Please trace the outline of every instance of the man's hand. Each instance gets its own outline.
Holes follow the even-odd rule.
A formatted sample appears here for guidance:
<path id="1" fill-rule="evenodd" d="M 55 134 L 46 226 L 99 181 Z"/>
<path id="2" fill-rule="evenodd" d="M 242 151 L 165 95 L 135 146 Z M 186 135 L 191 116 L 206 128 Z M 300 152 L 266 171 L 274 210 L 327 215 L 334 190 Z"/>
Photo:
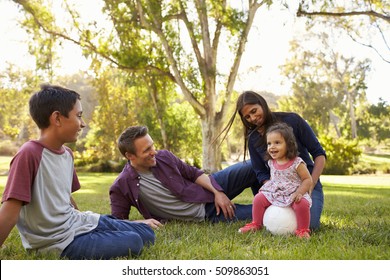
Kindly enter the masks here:
<path id="1" fill-rule="evenodd" d="M 226 219 L 233 219 L 235 216 L 235 210 L 236 208 L 233 202 L 222 192 L 217 191 L 214 195 L 215 195 L 215 201 L 214 199 L 216 210 L 217 215 L 219 215 L 222 209 L 223 214 Z"/>

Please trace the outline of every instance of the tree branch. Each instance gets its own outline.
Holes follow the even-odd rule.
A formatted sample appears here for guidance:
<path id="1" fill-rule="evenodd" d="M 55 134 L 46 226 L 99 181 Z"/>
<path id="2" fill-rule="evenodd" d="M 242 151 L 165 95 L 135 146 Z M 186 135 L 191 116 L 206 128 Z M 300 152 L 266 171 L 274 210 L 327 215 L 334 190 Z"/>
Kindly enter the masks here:
<path id="1" fill-rule="evenodd" d="M 161 69 L 152 65 L 148 65 L 144 68 L 141 69 L 137 68 L 133 68 L 122 64 L 117 61 L 111 57 L 99 51 L 98 49 L 91 41 L 87 40 L 75 39 L 61 32 L 56 31 L 45 26 L 40 20 L 37 16 L 35 11 L 32 7 L 27 0 L 12 0 L 16 3 L 22 6 L 25 11 L 33 17 L 35 23 L 46 33 L 59 38 L 69 41 L 81 47 L 81 48 L 85 48 L 103 58 L 113 64 L 119 69 L 132 72 L 137 72 L 141 71 L 148 70 L 154 71 L 160 74 L 169 78 L 170 80 L 175 81 L 175 78 L 168 72 L 164 71 Z"/>
<path id="2" fill-rule="evenodd" d="M 297 14 L 298 17 L 307 16 L 316 16 L 335 17 L 356 16 L 362 15 L 367 16 L 369 16 L 382 19 L 390 23 L 390 16 L 376 12 L 372 10 L 362 11 L 341 12 L 337 12 L 315 11 L 311 12 L 307 11 L 302 8 L 302 4 L 301 6 L 300 4 L 296 14 Z"/>
<path id="3" fill-rule="evenodd" d="M 231 94 L 232 94 L 234 85 L 240 64 L 243 53 L 245 49 L 246 42 L 253 23 L 254 18 L 258 9 L 264 4 L 268 2 L 266 0 L 259 3 L 255 1 L 250 4 L 249 8 L 248 15 L 244 30 L 240 39 L 238 48 L 237 49 L 235 59 L 230 71 L 227 84 L 226 93 L 226 98 L 227 102 L 223 101 L 220 118 L 223 118 L 227 111 L 227 109 L 230 104 Z"/>
<path id="4" fill-rule="evenodd" d="M 168 61 L 173 72 L 174 81 L 181 89 L 186 98 L 193 107 L 196 112 L 201 116 L 205 116 L 206 113 L 204 108 L 195 97 L 185 84 L 179 70 L 171 48 L 161 28 L 158 28 L 159 24 L 155 21 L 149 23 L 145 16 L 144 8 L 142 5 L 141 1 L 137 1 L 138 14 L 140 18 L 141 23 L 148 29 L 153 31 L 160 39 L 164 49 L 167 56 Z M 148 7 L 145 8 L 148 9 Z"/>

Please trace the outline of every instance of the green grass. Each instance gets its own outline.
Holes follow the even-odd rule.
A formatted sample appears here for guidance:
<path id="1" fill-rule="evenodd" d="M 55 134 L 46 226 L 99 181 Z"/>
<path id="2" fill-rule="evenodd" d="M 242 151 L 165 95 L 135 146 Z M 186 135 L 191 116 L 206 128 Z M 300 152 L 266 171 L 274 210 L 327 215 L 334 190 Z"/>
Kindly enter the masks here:
<path id="1" fill-rule="evenodd" d="M 247 260 L 251 259 L 274 260 L 390 260 L 390 175 L 362 176 L 321 176 L 324 185 L 325 201 L 321 229 L 313 233 L 311 240 L 299 240 L 293 236 L 287 237 L 273 236 L 264 230 L 253 234 L 241 235 L 237 231 L 245 222 L 212 224 L 205 222 L 200 223 L 170 222 L 156 232 L 156 244 L 146 249 L 138 259 L 151 260 L 173 260 L 177 259 L 188 260 Z M 117 174 L 78 173 L 83 188 L 73 196 L 81 210 L 91 210 L 99 213 L 108 214 L 110 210 L 109 204 L 108 189 Z M 14 228 L 0 251 L 0 259 L 17 259 L 21 260 L 40 259 L 56 259 L 49 255 L 27 254 L 23 248 L 16 228 Z M 235 200 L 236 203 L 251 203 L 253 197 L 248 189 Z M 0 191 L 3 192 L 6 180 L 6 176 L 0 176 Z M 140 213 L 133 209 L 131 215 L 131 219 L 141 219 Z"/>

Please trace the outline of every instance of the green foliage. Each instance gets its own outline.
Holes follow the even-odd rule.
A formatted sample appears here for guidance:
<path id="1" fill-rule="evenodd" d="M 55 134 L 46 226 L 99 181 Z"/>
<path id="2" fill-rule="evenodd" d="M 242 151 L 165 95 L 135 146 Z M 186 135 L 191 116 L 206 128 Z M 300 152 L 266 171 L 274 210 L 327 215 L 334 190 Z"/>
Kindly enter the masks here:
<path id="1" fill-rule="evenodd" d="M 35 126 L 33 122 L 29 117 L 28 110 L 28 101 L 30 96 L 38 87 L 37 77 L 30 71 L 22 70 L 12 65 L 9 65 L 6 71 L 2 72 L 0 76 L 0 139 L 8 139 L 17 142 L 23 142 L 36 134 Z"/>
<path id="2" fill-rule="evenodd" d="M 350 174 L 353 167 L 358 161 L 358 159 L 362 152 L 358 145 L 358 141 L 354 140 L 353 141 L 341 138 L 336 139 L 329 135 L 323 135 L 319 137 L 319 140 L 325 150 L 327 155 L 327 159 L 325 168 L 323 174 L 341 175 L 345 175 Z"/>
<path id="3" fill-rule="evenodd" d="M 192 165 L 200 167 L 202 162 L 202 136 L 200 122 L 192 107 L 185 101 L 172 103 L 167 109 L 166 114 L 167 135 L 169 135 L 168 142 L 169 150 Z"/>
<path id="4" fill-rule="evenodd" d="M 369 139 L 374 140 L 378 143 L 385 142 L 385 140 L 390 139 L 390 105 L 386 102 L 381 99 L 376 105 L 374 104 L 370 105 L 363 116 L 357 120 L 359 129 L 358 134 L 361 139 Z"/>
<path id="5" fill-rule="evenodd" d="M 120 163 L 123 159 L 117 148 L 117 139 L 125 128 L 135 125 L 146 125 L 158 149 L 168 149 L 180 157 L 190 162 L 198 162 L 202 161 L 201 152 L 201 133 L 198 119 L 189 103 L 184 101 L 171 85 L 164 83 L 160 80 L 154 80 L 152 75 L 148 76 L 129 74 L 122 71 L 107 70 L 101 73 L 96 82 L 98 103 L 95 108 L 90 126 L 91 128 L 85 139 L 85 149 L 75 154 L 77 166 L 88 165 L 90 170 L 111 171 L 116 170 L 117 166 L 115 162 Z"/>
<path id="6" fill-rule="evenodd" d="M 85 141 L 85 149 L 80 154 L 76 154 L 78 160 L 77 164 L 88 164 L 97 163 L 112 160 L 119 161 L 122 157 L 116 147 L 116 141 L 120 134 L 126 127 L 137 124 L 137 118 L 138 108 L 142 108 L 143 104 L 137 104 L 137 99 L 136 92 L 133 87 L 126 87 L 125 78 L 120 72 L 111 71 L 107 71 L 102 73 L 95 83 L 97 92 L 97 101 L 98 103 L 93 112 L 92 120 L 90 124 L 90 130 L 87 135 Z"/>
<path id="7" fill-rule="evenodd" d="M 21 24 L 25 29 L 30 38 L 28 45 L 29 53 L 35 57 L 36 70 L 38 75 L 44 80 L 51 82 L 53 82 L 55 74 L 54 68 L 55 68 L 58 56 L 57 55 L 56 35 L 53 32 L 57 29 L 55 16 L 51 13 L 52 3 L 50 2 L 39 0 L 35 1 L 20 1 L 24 8 L 34 12 L 37 15 L 33 16 L 30 14 L 25 14 L 25 19 L 21 21 Z M 43 30 L 42 25 L 47 30 L 52 29 L 52 33 L 48 33 Z"/>
<path id="8" fill-rule="evenodd" d="M 254 1 L 247 5 L 234 5 L 227 1 L 187 1 L 157 0 L 123 1 L 119 0 L 99 1 L 97 5 L 102 4 L 103 21 L 97 18 L 84 20 L 77 6 L 66 2 L 61 11 L 52 8 L 52 2 L 48 0 L 26 1 L 16 1 L 21 7 L 26 20 L 23 24 L 24 28 L 32 33 L 33 42 L 32 51 L 42 64 L 37 65 L 37 70 L 44 67 L 52 68 L 56 45 L 66 40 L 78 45 L 84 55 L 92 60 L 91 66 L 98 75 L 107 65 L 126 71 L 139 81 L 137 91 L 159 93 L 153 97 L 165 99 L 164 93 L 159 85 L 156 90 L 150 88 L 155 84 L 166 85 L 169 90 L 175 87 L 180 88 L 184 98 L 191 105 L 201 121 L 203 154 L 208 156 L 203 162 L 206 169 L 215 169 L 219 162 L 219 148 L 212 142 L 219 133 L 225 119 L 246 42 L 257 11 L 262 5 L 270 6 L 273 1 Z M 157 112 L 157 124 L 164 130 L 163 114 Z M 108 120 L 102 111 L 106 109 L 102 106 L 98 116 Z M 227 62 L 230 63 L 229 70 L 219 68 Z M 102 147 L 107 154 L 114 156 L 108 147 Z M 222 85 L 224 93 L 218 94 L 217 86 Z M 160 102 L 154 98 L 153 110 Z M 162 134 L 163 145 L 167 147 L 167 141 Z M 57 17 L 67 19 L 62 22 L 56 21 Z M 42 48 L 42 53 L 36 53 L 38 46 Z M 96 136 L 100 135 L 97 126 L 95 126 Z M 112 140 L 100 143 L 112 143 Z M 119 132 L 115 127 L 113 133 Z M 224 59 L 224 63 L 220 63 L 220 59 Z M 143 79 L 145 83 L 140 87 Z M 122 100 L 128 96 L 123 95 Z"/>
<path id="9" fill-rule="evenodd" d="M 366 60 L 358 61 L 353 57 L 347 57 L 331 49 L 329 36 L 325 34 L 315 34 L 309 39 L 302 38 L 302 41 L 295 41 L 291 42 L 291 49 L 294 55 L 282 68 L 283 72 L 291 81 L 293 91 L 291 96 L 285 96 L 280 99 L 279 104 L 281 110 L 297 112 L 305 119 L 309 121 L 314 131 L 318 134 L 327 134 L 335 131 L 338 137 L 342 137 L 350 139 L 355 139 L 359 134 L 358 119 L 365 119 L 367 114 L 366 83 L 366 78 L 370 68 L 370 61 Z M 308 46 L 308 42 L 319 45 L 320 47 L 313 49 Z"/>

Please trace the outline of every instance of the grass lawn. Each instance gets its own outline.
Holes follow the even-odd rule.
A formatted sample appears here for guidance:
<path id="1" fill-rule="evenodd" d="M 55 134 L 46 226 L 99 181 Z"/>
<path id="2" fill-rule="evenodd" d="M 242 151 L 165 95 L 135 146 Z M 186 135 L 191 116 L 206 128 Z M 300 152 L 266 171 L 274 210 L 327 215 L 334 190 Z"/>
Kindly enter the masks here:
<path id="1" fill-rule="evenodd" d="M 292 236 L 288 237 L 274 236 L 265 231 L 257 232 L 253 234 L 241 235 L 237 231 L 245 222 L 212 224 L 205 222 L 200 223 L 170 222 L 156 232 L 156 244 L 144 250 L 139 259 L 148 260 L 264 260 L 390 260 L 390 175 L 360 176 L 321 176 L 324 185 L 325 201 L 321 229 L 313 233 L 311 240 L 300 240 Z M 91 210 L 99 213 L 108 214 L 110 210 L 109 204 L 108 189 L 117 174 L 85 173 L 79 173 L 82 189 L 73 195 L 81 210 Z M 17 229 L 15 227 L 0 251 L 0 260 L 11 259 L 26 260 L 33 259 L 56 259 L 52 256 L 26 253 L 21 244 Z M 253 196 L 248 189 L 235 200 L 236 203 L 251 203 Z M 6 181 L 6 176 L 0 176 L 0 191 L 2 194 Z M 131 219 L 141 219 L 140 213 L 133 209 L 131 215 Z"/>

